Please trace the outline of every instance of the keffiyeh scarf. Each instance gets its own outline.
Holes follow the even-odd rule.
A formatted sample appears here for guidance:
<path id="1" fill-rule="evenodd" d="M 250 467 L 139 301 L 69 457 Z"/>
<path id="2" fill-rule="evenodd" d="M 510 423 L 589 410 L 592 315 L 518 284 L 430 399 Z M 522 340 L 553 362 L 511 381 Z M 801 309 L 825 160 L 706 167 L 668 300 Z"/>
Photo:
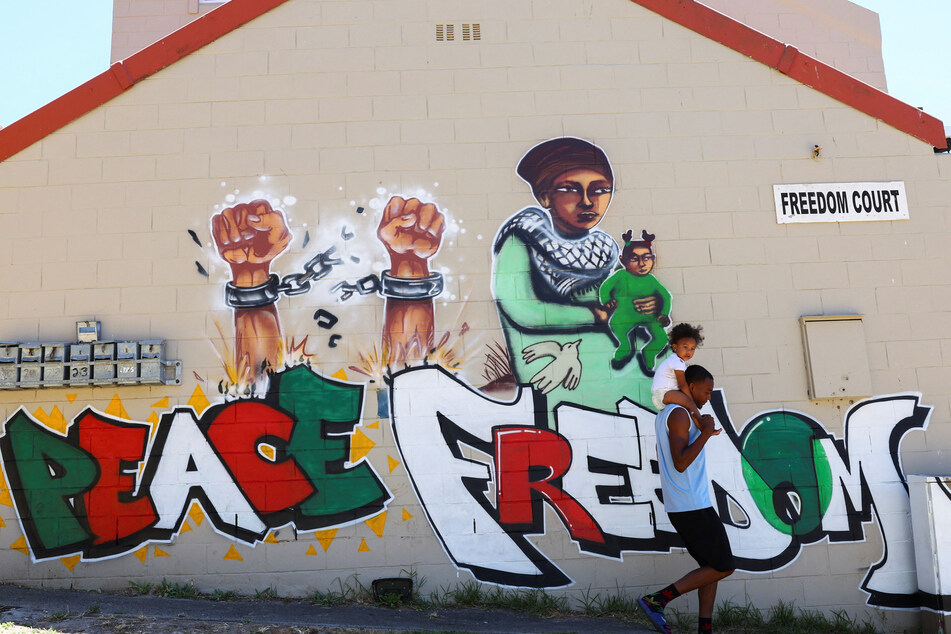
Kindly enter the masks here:
<path id="1" fill-rule="evenodd" d="M 504 241 L 510 236 L 515 235 L 523 241 L 529 249 L 533 272 L 533 282 L 536 291 L 541 298 L 563 302 L 570 301 L 572 296 L 598 287 L 612 271 L 618 257 L 618 245 L 609 235 L 599 230 L 592 230 L 580 238 L 566 238 L 558 235 L 554 230 L 550 216 L 544 210 L 529 207 L 515 214 L 500 229 L 494 242 L 494 253 L 498 254 Z"/>

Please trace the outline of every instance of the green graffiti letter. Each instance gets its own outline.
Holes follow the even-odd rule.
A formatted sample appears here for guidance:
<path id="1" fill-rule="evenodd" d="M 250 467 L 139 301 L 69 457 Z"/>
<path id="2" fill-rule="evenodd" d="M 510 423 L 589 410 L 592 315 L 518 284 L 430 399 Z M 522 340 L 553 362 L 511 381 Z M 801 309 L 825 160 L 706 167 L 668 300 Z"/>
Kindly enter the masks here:
<path id="1" fill-rule="evenodd" d="M 832 480 L 830 464 L 818 439 L 826 434 L 800 417 L 786 412 L 772 412 L 761 416 L 744 429 L 741 449 L 743 474 L 751 494 L 763 516 L 774 528 L 787 535 L 806 536 L 820 529 L 822 518 L 829 505 L 832 493 Z"/>
<path id="2" fill-rule="evenodd" d="M 363 398 L 363 387 L 336 381 L 315 374 L 302 365 L 273 377 L 271 391 L 276 393 L 280 407 L 291 414 L 297 421 L 287 446 L 287 452 L 305 473 L 316 492 L 299 504 L 301 525 L 308 528 L 324 526 L 375 514 L 389 498 L 389 494 L 371 467 L 365 461 L 348 468 L 346 464 L 350 457 L 350 435 L 359 420 Z"/>
<path id="3" fill-rule="evenodd" d="M 6 424 L 6 433 L 2 440 L 3 456 L 20 517 L 34 554 L 38 557 L 53 556 L 82 548 L 82 544 L 93 537 L 81 516 L 85 513 L 73 508 L 82 494 L 91 489 L 97 479 L 98 467 L 94 458 L 86 452 L 72 445 L 64 438 L 45 429 L 20 410 Z"/>

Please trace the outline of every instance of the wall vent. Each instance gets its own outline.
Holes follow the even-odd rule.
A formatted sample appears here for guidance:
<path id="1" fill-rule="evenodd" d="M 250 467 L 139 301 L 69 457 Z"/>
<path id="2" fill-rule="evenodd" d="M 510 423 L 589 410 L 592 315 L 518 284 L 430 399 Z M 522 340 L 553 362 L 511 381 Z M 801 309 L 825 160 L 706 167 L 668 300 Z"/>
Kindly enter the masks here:
<path id="1" fill-rule="evenodd" d="M 481 40 L 481 23 L 462 23 L 462 41 Z M 436 24 L 436 41 L 455 41 L 455 24 L 448 23 L 446 24 Z"/>

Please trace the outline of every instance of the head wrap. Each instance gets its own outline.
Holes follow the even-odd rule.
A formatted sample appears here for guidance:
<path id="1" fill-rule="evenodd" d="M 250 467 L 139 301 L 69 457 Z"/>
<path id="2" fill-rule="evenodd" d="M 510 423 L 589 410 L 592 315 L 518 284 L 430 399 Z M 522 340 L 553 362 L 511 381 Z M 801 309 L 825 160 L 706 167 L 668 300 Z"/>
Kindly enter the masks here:
<path id="1" fill-rule="evenodd" d="M 575 169 L 590 169 L 599 173 L 613 183 L 613 173 L 608 158 L 602 149 L 590 142 L 573 137 L 560 137 L 545 141 L 531 148 L 520 160 L 516 169 L 518 175 L 530 185 L 536 198 L 540 202 L 539 196 L 551 190 L 556 179 L 566 172 Z"/>

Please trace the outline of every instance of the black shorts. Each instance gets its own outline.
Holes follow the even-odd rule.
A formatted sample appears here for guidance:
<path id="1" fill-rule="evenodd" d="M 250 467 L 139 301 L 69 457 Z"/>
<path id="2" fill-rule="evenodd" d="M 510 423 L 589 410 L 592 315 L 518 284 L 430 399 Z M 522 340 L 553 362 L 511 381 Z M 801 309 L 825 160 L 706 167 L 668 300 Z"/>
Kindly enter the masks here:
<path id="1" fill-rule="evenodd" d="M 732 550 L 723 525 L 716 511 L 711 507 L 706 508 L 692 511 L 668 513 L 668 517 L 678 534 L 683 540 L 689 554 L 702 566 L 711 567 L 721 572 L 728 572 L 735 569 Z"/>

